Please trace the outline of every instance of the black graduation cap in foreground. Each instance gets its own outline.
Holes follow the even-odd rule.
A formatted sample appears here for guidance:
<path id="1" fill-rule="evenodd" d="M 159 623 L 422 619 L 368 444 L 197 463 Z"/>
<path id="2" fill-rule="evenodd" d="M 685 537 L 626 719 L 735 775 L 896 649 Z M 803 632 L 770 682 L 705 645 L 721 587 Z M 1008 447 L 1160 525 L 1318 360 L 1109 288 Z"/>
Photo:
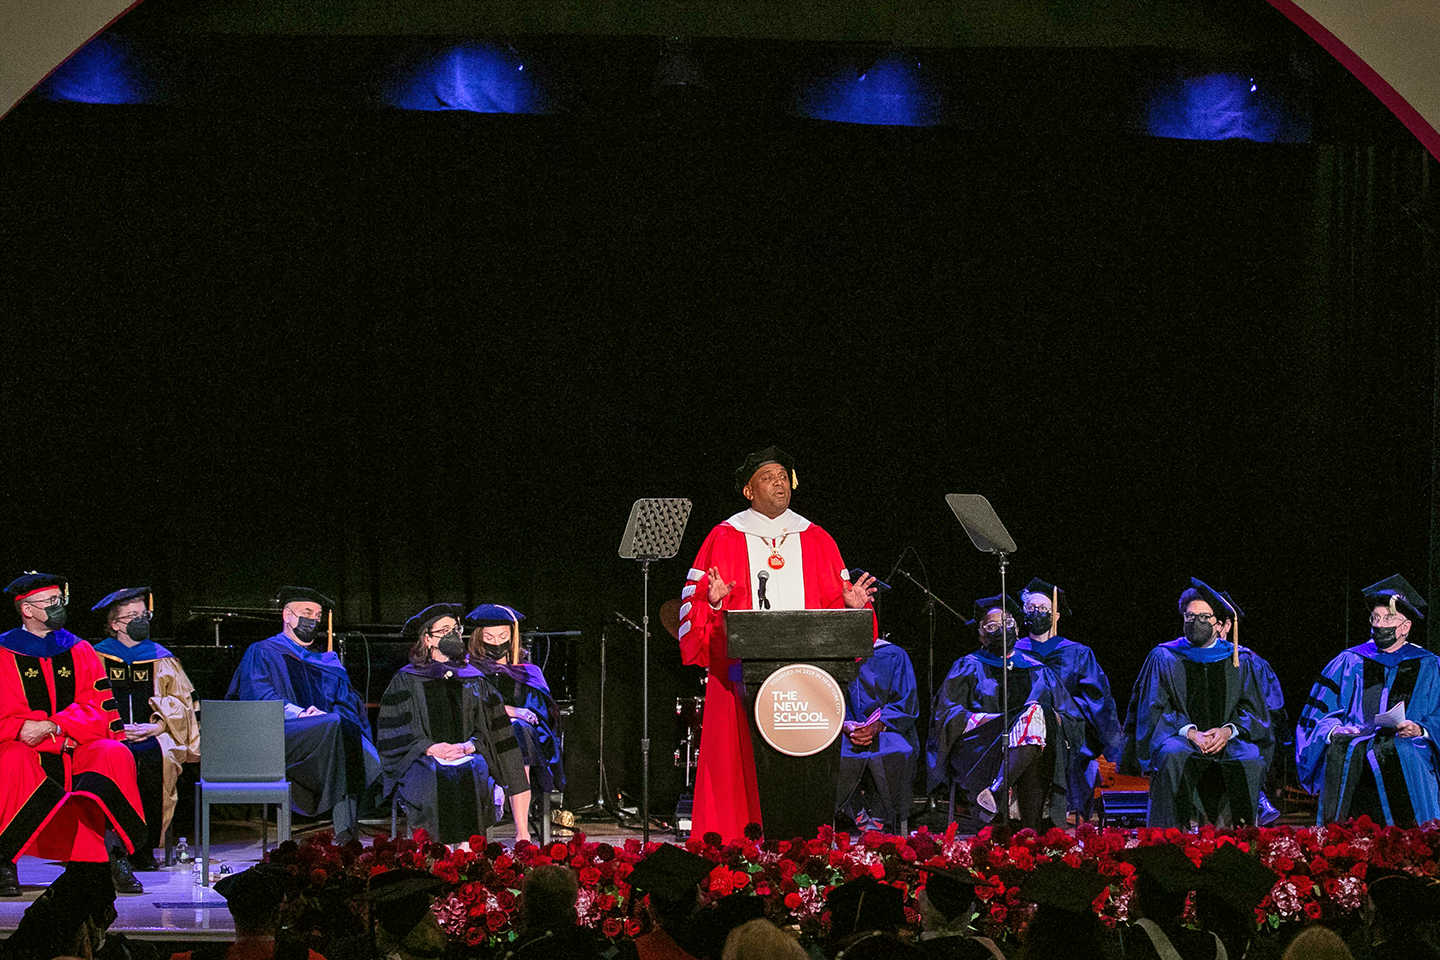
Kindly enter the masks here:
<path id="1" fill-rule="evenodd" d="M 1199 881 L 1199 870 L 1190 859 L 1178 846 L 1168 843 L 1138 847 L 1120 851 L 1116 855 L 1116 859 L 1133 864 L 1138 870 L 1168 893 L 1188 892 L 1196 888 Z"/>
<path id="2" fill-rule="evenodd" d="M 64 591 L 68 591 L 68 581 L 64 577 L 32 571 L 27 571 L 9 584 L 5 589 L 5 593 L 14 600 L 18 600 L 28 595 L 50 587 L 59 587 Z"/>
<path id="3" fill-rule="evenodd" d="M 763 466 L 770 463 L 776 463 L 782 466 L 790 476 L 792 489 L 798 488 L 798 480 L 796 476 L 794 459 L 776 446 L 772 445 L 750 454 L 735 472 L 735 491 L 743 495 L 743 489 L 758 470 Z"/>
<path id="4" fill-rule="evenodd" d="M 1376 606 L 1387 604 L 1402 613 L 1412 621 L 1424 620 L 1423 611 L 1428 605 L 1418 592 L 1403 576 L 1397 574 L 1364 588 L 1362 592 L 1365 598 Z"/>
<path id="5" fill-rule="evenodd" d="M 243 917 L 261 917 L 278 908 L 291 888 L 292 879 L 285 868 L 275 864 L 261 863 L 244 871 L 223 876 L 214 885 L 215 892 L 224 898 L 232 912 Z"/>
<path id="6" fill-rule="evenodd" d="M 633 889 L 647 892 L 653 897 L 679 903 L 694 896 L 698 886 L 718 865 L 708 859 L 671 844 L 662 844 L 637 864 L 626 879 Z"/>
<path id="7" fill-rule="evenodd" d="M 1398 871 L 1383 871 L 1371 868 L 1367 873 L 1369 895 L 1374 902 L 1377 914 L 1387 923 L 1401 925 L 1419 923 L 1440 913 L 1440 883 Z"/>
<path id="8" fill-rule="evenodd" d="M 1058 587 L 1037 577 L 1031 580 L 1020 592 L 1021 598 L 1030 593 L 1039 594 L 1052 599 L 1058 594 L 1059 608 L 1058 612 L 1064 616 L 1072 615 L 1065 590 Z"/>
<path id="9" fill-rule="evenodd" d="M 832 941 L 842 939 L 857 933 L 875 930 L 893 932 L 905 923 L 904 894 L 896 887 L 878 881 L 872 876 L 866 875 L 847 882 L 831 891 L 827 899 L 831 919 L 829 936 Z"/>
<path id="10" fill-rule="evenodd" d="M 1114 881 L 1093 869 L 1077 868 L 1061 862 L 1051 862 L 1037 865 L 1021 884 L 1020 898 L 1042 905 L 1081 914 L 1089 913 L 1095 898 Z"/>
<path id="11" fill-rule="evenodd" d="M 136 599 L 148 597 L 151 592 L 151 587 L 135 587 L 118 590 L 108 595 L 98 603 L 91 608 L 92 612 L 107 611 L 112 607 Z"/>
<path id="12" fill-rule="evenodd" d="M 371 878 L 367 897 L 372 905 L 372 912 L 377 924 L 396 939 L 403 939 L 428 912 L 433 899 L 448 886 L 446 881 L 427 871 L 412 869 L 392 869 Z"/>
<path id="13" fill-rule="evenodd" d="M 974 603 L 974 614 L 976 623 L 981 622 L 989 611 L 1003 607 L 1018 622 L 1023 616 L 1023 611 L 1019 604 L 1008 595 L 998 595 L 977 599 Z"/>
<path id="14" fill-rule="evenodd" d="M 274 601 L 277 608 L 282 609 L 291 602 L 300 601 L 309 601 L 317 604 L 325 609 L 335 609 L 336 605 L 332 599 L 309 587 L 285 585 L 281 587 L 277 593 Z"/>
<path id="15" fill-rule="evenodd" d="M 444 617 L 450 617 L 460 621 L 463 615 L 463 605 L 452 603 L 436 603 L 425 608 L 407 620 L 402 629 L 402 636 L 408 638 L 419 638 L 436 621 Z"/>
<path id="16" fill-rule="evenodd" d="M 953 870 L 926 870 L 927 880 L 923 889 L 928 900 L 947 920 L 954 920 L 960 917 L 964 912 L 976 900 L 974 888 L 983 881 L 972 876 Z"/>
<path id="17" fill-rule="evenodd" d="M 1278 879 L 1277 875 L 1256 857 L 1246 853 L 1234 844 L 1225 843 L 1203 859 L 1200 868 L 1200 883 L 1199 888 L 1217 896 L 1248 919 L 1262 899 L 1273 889 Z"/>

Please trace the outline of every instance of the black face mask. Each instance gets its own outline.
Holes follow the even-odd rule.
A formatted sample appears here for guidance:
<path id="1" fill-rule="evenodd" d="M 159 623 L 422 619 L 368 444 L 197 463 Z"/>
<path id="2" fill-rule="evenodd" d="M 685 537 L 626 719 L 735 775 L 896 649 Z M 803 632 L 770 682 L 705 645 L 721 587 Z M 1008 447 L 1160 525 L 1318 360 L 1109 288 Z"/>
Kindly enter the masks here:
<path id="1" fill-rule="evenodd" d="M 1381 649 L 1385 649 L 1394 645 L 1397 639 L 1397 626 L 1383 627 L 1371 625 L 1370 634 L 1372 641 Z"/>
<path id="2" fill-rule="evenodd" d="M 133 640 L 137 642 L 147 640 L 150 636 L 150 621 L 145 618 L 137 617 L 132 619 L 126 624 L 125 633 Z"/>
<path id="3" fill-rule="evenodd" d="M 44 611 L 46 615 L 45 625 L 52 630 L 62 629 L 66 622 L 67 614 L 67 609 L 65 605 L 57 602 L 45 607 Z"/>
<path id="4" fill-rule="evenodd" d="M 510 648 L 510 644 L 507 643 L 499 645 L 483 644 L 484 658 L 493 661 L 504 661 L 508 659 Z"/>
<path id="5" fill-rule="evenodd" d="M 440 654 L 450 661 L 459 661 L 464 659 L 466 651 L 464 642 L 458 631 L 444 635 L 438 642 L 437 647 Z"/>
<path id="6" fill-rule="evenodd" d="M 1206 623 L 1197 620 L 1185 624 L 1184 630 L 1187 641 L 1194 647 L 1202 647 L 1208 644 L 1213 636 L 1214 624 Z"/>
<path id="7" fill-rule="evenodd" d="M 315 634 L 320 622 L 318 618 L 314 619 L 302 617 L 297 617 L 297 621 L 293 629 L 294 635 L 303 643 L 309 643 Z"/>
<path id="8" fill-rule="evenodd" d="M 1051 612 L 1047 611 L 1025 613 L 1025 624 L 1030 636 L 1046 633 L 1051 627 L 1053 618 Z"/>

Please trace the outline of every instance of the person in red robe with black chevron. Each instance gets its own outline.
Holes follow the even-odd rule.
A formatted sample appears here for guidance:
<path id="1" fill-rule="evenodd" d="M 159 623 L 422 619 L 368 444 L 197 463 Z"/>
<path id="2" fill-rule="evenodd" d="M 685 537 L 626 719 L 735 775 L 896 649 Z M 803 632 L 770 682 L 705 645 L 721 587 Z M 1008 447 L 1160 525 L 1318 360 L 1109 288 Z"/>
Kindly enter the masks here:
<path id="1" fill-rule="evenodd" d="M 0 896 L 21 896 L 15 860 L 26 854 L 68 862 L 68 867 L 105 886 L 112 883 L 105 837 L 107 826 L 114 829 L 130 854 L 146 833 L 133 756 L 120 740 L 123 728 L 102 662 L 89 643 L 64 629 L 69 583 L 62 577 L 31 572 L 19 577 L 7 587 L 23 625 L 0 635 Z"/>
<path id="2" fill-rule="evenodd" d="M 762 822 L 754 758 L 746 714 L 740 661 L 728 658 L 724 610 L 861 608 L 870 605 L 874 579 L 866 573 L 852 584 L 834 539 L 819 526 L 789 509 L 792 492 L 798 485 L 791 456 L 772 446 L 750 455 L 735 473 L 735 489 L 750 502 L 750 507 L 716 526 L 705 539 L 682 591 L 678 637 L 684 663 L 707 667 L 707 682 L 693 808 L 693 833 L 717 832 L 726 842 L 742 837 L 748 824 Z"/>

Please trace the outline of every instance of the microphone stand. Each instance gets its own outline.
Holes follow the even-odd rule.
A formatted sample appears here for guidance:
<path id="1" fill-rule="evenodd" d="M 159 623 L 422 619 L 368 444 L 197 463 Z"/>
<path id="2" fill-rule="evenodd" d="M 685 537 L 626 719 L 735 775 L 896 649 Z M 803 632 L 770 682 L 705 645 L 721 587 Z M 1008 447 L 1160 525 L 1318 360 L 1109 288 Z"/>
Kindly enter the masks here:
<path id="1" fill-rule="evenodd" d="M 1008 694 L 1008 677 L 1010 670 L 1010 659 L 1007 621 L 1009 616 L 1005 603 L 1008 598 L 1006 583 L 1007 555 L 1004 551 L 997 551 L 998 562 L 1001 582 L 1002 637 L 1001 660 L 1001 680 L 1003 726 L 1001 734 L 1001 778 L 1004 796 L 996 800 L 998 812 L 1005 827 L 1003 835 L 1008 838 L 1010 834 L 1010 783 L 1008 778 L 1009 764 L 1010 705 Z"/>
<path id="2" fill-rule="evenodd" d="M 942 607 L 964 625 L 968 625 L 972 622 L 935 595 L 926 585 L 921 583 L 901 567 L 898 561 L 889 576 L 893 580 L 896 574 L 903 576 L 918 588 L 926 597 L 925 604 L 928 623 L 927 656 L 927 688 L 932 706 L 932 715 L 936 696 L 934 688 L 934 669 L 935 609 L 937 605 Z M 933 812 L 935 808 L 935 798 L 927 791 L 925 804 L 928 812 Z"/>

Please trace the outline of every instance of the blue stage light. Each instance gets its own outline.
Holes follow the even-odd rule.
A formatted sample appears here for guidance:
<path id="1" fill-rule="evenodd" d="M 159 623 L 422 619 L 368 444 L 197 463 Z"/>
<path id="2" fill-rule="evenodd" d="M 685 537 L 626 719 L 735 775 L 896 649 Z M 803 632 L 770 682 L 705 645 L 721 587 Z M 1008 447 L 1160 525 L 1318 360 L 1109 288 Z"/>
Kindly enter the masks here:
<path id="1" fill-rule="evenodd" d="M 845 123 L 905 126 L 935 126 L 946 122 L 948 113 L 944 86 L 919 62 L 895 50 L 887 53 L 858 73 L 853 66 L 841 66 L 807 78 L 797 86 L 791 109 L 799 116 Z"/>
<path id="2" fill-rule="evenodd" d="M 453 46 L 401 69 L 387 87 L 384 98 L 389 105 L 408 110 L 458 110 L 482 113 L 525 114 L 550 113 L 554 108 L 554 99 L 544 80 L 533 70 L 526 72 L 526 64 L 514 47 L 492 43 L 476 42 Z"/>
<path id="3" fill-rule="evenodd" d="M 1170 79 L 1152 86 L 1145 102 L 1141 127 L 1150 136 L 1180 139 L 1203 140 L 1243 139 L 1258 142 L 1308 142 L 1311 137 L 1311 126 L 1307 111 L 1284 93 L 1278 84 L 1268 83 L 1262 87 L 1256 76 L 1242 73 L 1207 73 Z"/>
<path id="4" fill-rule="evenodd" d="M 36 88 L 35 95 L 43 99 L 94 104 L 145 104 L 159 102 L 162 98 L 164 85 L 139 46 L 133 40 L 110 34 L 101 34 L 86 44 Z"/>

